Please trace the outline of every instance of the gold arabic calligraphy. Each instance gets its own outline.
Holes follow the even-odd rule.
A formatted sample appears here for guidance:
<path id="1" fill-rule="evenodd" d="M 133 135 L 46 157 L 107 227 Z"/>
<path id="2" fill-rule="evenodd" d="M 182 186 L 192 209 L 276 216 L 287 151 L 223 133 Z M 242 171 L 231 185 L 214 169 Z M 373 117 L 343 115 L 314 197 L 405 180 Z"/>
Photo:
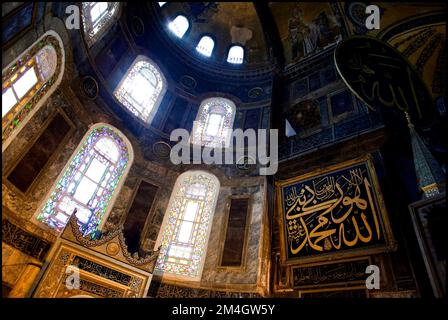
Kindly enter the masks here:
<path id="1" fill-rule="evenodd" d="M 313 180 L 312 183 L 303 184 L 298 192 L 296 185 L 291 188 L 285 198 L 286 208 L 286 220 L 290 250 L 293 255 L 299 253 L 306 245 L 319 252 L 332 249 L 339 250 L 343 244 L 348 247 L 353 247 L 360 241 L 368 244 L 374 236 L 374 231 L 378 241 L 380 237 L 380 227 L 371 191 L 370 181 L 362 175 L 362 169 L 351 169 L 348 176 L 342 175 L 335 181 L 334 176 L 327 176 L 323 178 Z M 369 221 L 369 214 L 373 219 L 373 229 Z M 361 197 L 362 187 L 364 191 L 366 199 Z M 354 230 L 355 235 L 348 235 Z"/>

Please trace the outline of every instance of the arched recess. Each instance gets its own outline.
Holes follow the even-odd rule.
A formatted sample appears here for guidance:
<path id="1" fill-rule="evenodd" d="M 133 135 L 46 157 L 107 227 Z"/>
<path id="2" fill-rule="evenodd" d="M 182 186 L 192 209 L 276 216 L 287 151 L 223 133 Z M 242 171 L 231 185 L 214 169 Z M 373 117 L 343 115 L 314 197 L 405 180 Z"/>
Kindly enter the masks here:
<path id="1" fill-rule="evenodd" d="M 6 67 L 2 72 L 2 153 L 14 138 L 57 88 L 61 82 L 64 73 L 65 63 L 65 54 L 63 42 L 60 36 L 54 30 L 49 30 L 44 34 L 17 58 Z"/>
<path id="2" fill-rule="evenodd" d="M 200 281 L 208 245 L 208 241 L 220 187 L 218 178 L 210 173 L 198 170 L 193 170 L 182 173 L 176 180 L 155 247 L 161 246 L 154 273 L 170 279 L 189 281 Z"/>
<path id="3" fill-rule="evenodd" d="M 76 212 L 80 229 L 85 236 L 101 230 L 112 208 L 132 164 L 134 155 L 131 143 L 123 133 L 111 125 L 104 123 L 97 123 L 90 128 L 81 141 L 42 203 L 35 215 L 36 220 L 59 233 L 64 229 L 72 214 Z"/>

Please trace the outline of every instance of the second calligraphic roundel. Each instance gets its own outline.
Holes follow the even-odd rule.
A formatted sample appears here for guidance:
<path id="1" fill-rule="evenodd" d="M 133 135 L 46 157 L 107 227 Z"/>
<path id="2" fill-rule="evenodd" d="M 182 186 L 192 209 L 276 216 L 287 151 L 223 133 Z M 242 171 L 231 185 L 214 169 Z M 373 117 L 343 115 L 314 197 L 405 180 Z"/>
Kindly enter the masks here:
<path id="1" fill-rule="evenodd" d="M 414 68 L 400 52 L 383 41 L 378 39 L 364 36 L 354 36 L 340 43 L 335 51 L 335 62 L 339 73 L 344 81 L 354 94 L 373 109 L 382 108 L 396 108 L 410 114 L 413 124 L 419 127 L 429 127 L 434 119 L 435 107 L 430 94 L 421 77 Z"/>

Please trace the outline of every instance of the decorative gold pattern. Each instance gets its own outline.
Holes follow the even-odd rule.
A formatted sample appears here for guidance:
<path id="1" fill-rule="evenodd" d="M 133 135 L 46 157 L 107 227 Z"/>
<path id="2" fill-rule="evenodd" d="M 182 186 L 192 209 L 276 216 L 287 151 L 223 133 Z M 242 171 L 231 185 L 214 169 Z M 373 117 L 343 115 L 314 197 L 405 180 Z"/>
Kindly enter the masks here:
<path id="1" fill-rule="evenodd" d="M 35 297 L 64 297 L 82 294 L 91 293 L 98 297 L 143 297 L 146 293 L 146 289 L 151 277 L 149 273 L 127 266 L 125 264 L 79 246 L 62 239 L 56 245 L 55 254 L 43 277 L 36 290 Z M 73 289 L 66 285 L 67 277 L 72 273 L 68 267 L 78 267 L 80 279 L 79 280 L 80 286 Z"/>
<path id="2" fill-rule="evenodd" d="M 105 234 L 99 239 L 92 240 L 87 237 L 83 237 L 83 235 L 80 230 L 75 215 L 71 215 L 70 222 L 71 230 L 75 238 L 79 243 L 88 248 L 93 247 L 98 247 L 105 244 L 113 239 L 117 238 L 121 251 L 123 255 L 130 264 L 136 266 L 142 266 L 146 265 L 150 266 L 144 269 L 146 270 L 153 271 L 159 252 L 160 251 L 153 251 L 144 258 L 140 258 L 137 253 L 131 254 L 127 249 L 127 247 L 123 233 L 123 225 L 118 226 L 117 228 Z M 114 256 L 118 254 L 117 252 Z"/>

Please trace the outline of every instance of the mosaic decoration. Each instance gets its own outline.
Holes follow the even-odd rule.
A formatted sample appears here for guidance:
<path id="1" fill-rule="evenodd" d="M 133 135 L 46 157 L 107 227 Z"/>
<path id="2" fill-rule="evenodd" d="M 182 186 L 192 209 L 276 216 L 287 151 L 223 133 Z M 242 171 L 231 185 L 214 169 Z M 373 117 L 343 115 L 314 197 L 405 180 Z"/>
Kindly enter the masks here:
<path id="1" fill-rule="evenodd" d="M 384 251 L 390 242 L 391 232 L 379 192 L 373 167 L 368 160 L 358 160 L 327 169 L 323 172 L 312 173 L 283 183 L 280 189 L 282 222 L 284 230 L 284 242 L 286 254 L 286 259 L 301 259 L 301 261 L 315 259 L 323 255 L 327 257 L 344 251 L 346 256 L 351 252 L 355 256 L 355 249 L 363 248 L 363 255 L 368 248 Z"/>
<path id="2" fill-rule="evenodd" d="M 98 2 L 82 2 L 82 11 L 81 15 L 84 29 L 85 39 L 89 46 L 93 45 L 115 21 L 119 10 L 119 2 L 107 2 L 107 9 L 101 12 L 98 17 L 94 20 L 92 16 L 92 12 L 95 6 L 99 4 Z"/>
<path id="3" fill-rule="evenodd" d="M 191 277 L 199 277 L 200 275 L 206 249 L 208 236 L 219 190 L 219 182 L 213 175 L 199 171 L 193 171 L 182 174 L 176 182 L 171 200 L 166 214 L 168 215 L 161 230 L 163 230 L 161 241 L 161 247 L 155 269 L 162 272 Z M 186 237 L 182 231 L 186 223 L 191 225 L 190 234 Z M 189 214 L 188 207 L 195 203 L 197 209 L 193 215 Z"/>
<path id="4" fill-rule="evenodd" d="M 115 97 L 133 114 L 137 117 L 148 123 L 151 120 L 150 117 L 155 106 L 160 97 L 163 90 L 166 86 L 165 82 L 158 68 L 151 63 L 148 59 L 142 56 L 139 56 L 130 68 L 123 80 L 114 92 Z M 140 93 L 144 90 L 144 94 Z M 144 85 L 144 88 L 139 87 Z"/>
<path id="5" fill-rule="evenodd" d="M 423 74 L 423 70 L 428 61 L 435 52 L 436 50 L 439 46 L 439 44 L 442 44 L 443 35 L 439 33 L 438 33 L 430 39 L 429 43 L 425 46 L 416 63 L 416 68 L 418 73 L 421 75 Z"/>
<path id="6" fill-rule="evenodd" d="M 329 3 L 316 3 L 298 2 L 278 3 L 272 2 L 269 5 L 277 25 L 284 49 L 286 61 L 288 63 L 296 62 L 309 57 L 339 42 L 342 38 L 343 27 L 338 20 L 335 12 Z"/>
<path id="7" fill-rule="evenodd" d="M 78 219 L 78 223 L 84 236 L 94 233 L 97 229 L 129 161 L 129 151 L 126 144 L 116 131 L 106 125 L 102 125 L 94 128 L 83 142 L 81 147 L 66 169 L 37 218 L 37 220 L 46 224 L 60 232 L 63 230 L 71 215 L 75 212 Z M 84 192 L 87 188 L 95 190 L 89 195 Z"/>
<path id="8" fill-rule="evenodd" d="M 36 107 L 38 103 L 48 92 L 58 78 L 61 72 L 63 61 L 62 62 L 63 55 L 61 46 L 57 38 L 50 34 L 45 36 L 40 40 L 13 64 L 2 74 L 2 92 L 8 90 L 18 78 L 31 68 L 35 68 L 38 81 L 11 109 L 2 119 L 2 142 L 3 144 Z"/>
<path id="9" fill-rule="evenodd" d="M 433 28 L 428 28 L 421 32 L 417 33 L 415 39 L 411 39 L 414 40 L 404 49 L 402 53 L 404 57 L 408 58 L 421 48 L 436 32 L 437 31 Z"/>
<path id="10" fill-rule="evenodd" d="M 192 143 L 198 145 L 210 147 L 216 147 L 224 145 L 227 146 L 230 141 L 230 137 L 233 127 L 233 123 L 235 115 L 235 104 L 230 100 L 223 98 L 212 98 L 204 100 L 200 107 L 193 127 L 192 138 Z M 221 118 L 220 123 L 214 135 L 208 134 L 208 126 L 210 125 L 209 120 L 211 115 L 219 115 Z"/>

